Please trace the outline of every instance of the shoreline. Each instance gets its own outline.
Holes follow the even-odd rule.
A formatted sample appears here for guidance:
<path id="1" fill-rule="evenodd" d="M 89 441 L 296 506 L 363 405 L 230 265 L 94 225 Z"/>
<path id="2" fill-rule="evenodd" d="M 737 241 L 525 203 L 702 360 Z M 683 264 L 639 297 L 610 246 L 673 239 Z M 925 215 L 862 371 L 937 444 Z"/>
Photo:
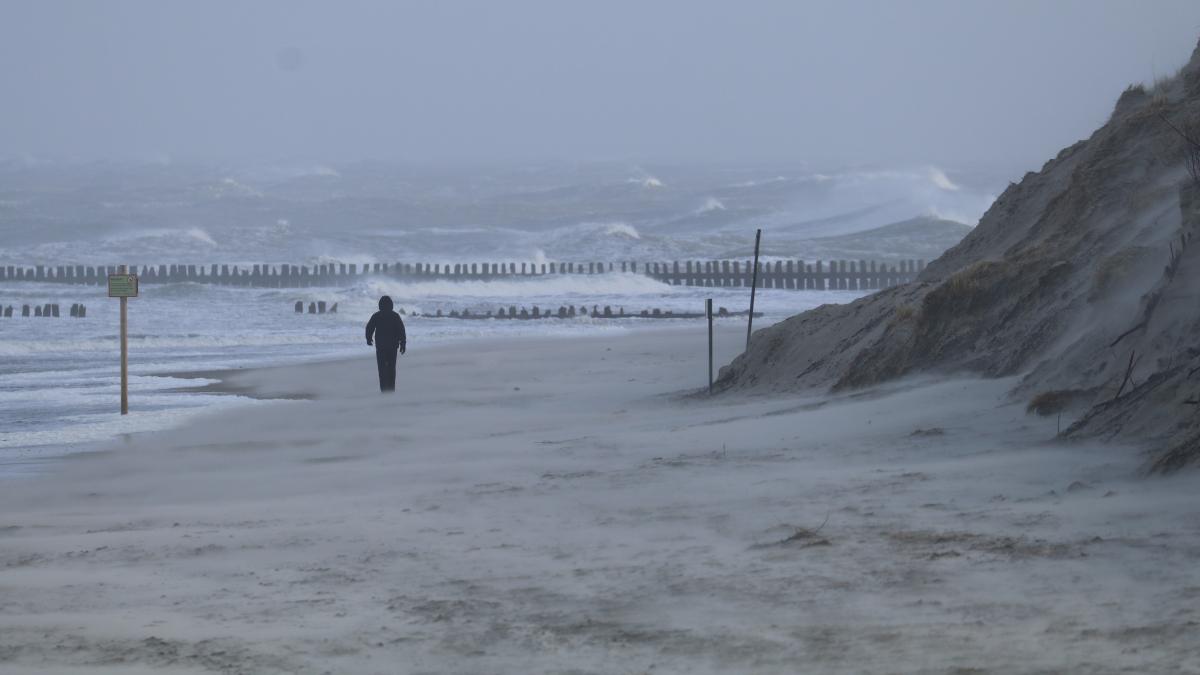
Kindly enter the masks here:
<path id="1" fill-rule="evenodd" d="M 284 367 L 299 367 L 309 363 L 327 363 L 350 362 L 352 359 L 329 359 L 325 360 L 289 364 L 206 370 L 165 372 L 158 376 L 188 381 L 193 380 L 212 380 L 203 384 L 185 385 L 163 390 L 168 393 L 203 393 L 236 396 L 257 400 L 311 400 L 315 395 L 300 393 L 292 394 L 268 395 L 258 392 L 252 386 L 235 384 L 234 380 L 240 375 L 253 371 Z"/>
<path id="2" fill-rule="evenodd" d="M 365 358 L 373 363 L 373 350 L 364 347 L 362 357 L 301 356 L 292 362 L 271 362 L 243 367 L 190 370 L 160 370 L 144 373 L 143 377 L 173 380 L 180 383 L 154 389 L 153 394 L 202 395 L 245 399 L 245 403 L 285 400 L 302 401 L 313 399 L 317 394 L 302 389 L 268 393 L 261 390 L 261 385 L 248 385 L 238 383 L 260 371 L 268 372 L 333 364 L 351 365 Z M 105 436 L 85 440 L 47 443 L 9 448 L 20 452 L 0 459 L 0 479 L 15 477 L 36 477 L 44 472 L 6 471 L 6 467 L 40 466 L 53 468 L 56 462 L 78 455 L 103 451 L 132 437 L 148 434 L 168 433 L 195 420 L 237 409 L 241 405 L 190 407 L 179 408 L 175 419 L 164 424 L 152 424 L 145 428 L 124 429 L 145 412 L 137 409 L 136 397 L 130 417 L 123 419 L 116 417 L 111 423 L 115 428 Z M 453 349 L 486 341 L 516 344 L 541 341 L 613 339 L 613 335 L 554 334 L 539 336 L 461 336 L 435 345 L 423 351 Z M 633 335 L 645 333 L 689 333 L 694 331 L 679 326 L 634 328 L 618 335 Z M 732 325 L 717 330 L 733 330 Z M 195 380 L 208 380 L 202 383 L 191 383 Z"/>
<path id="3" fill-rule="evenodd" d="M 240 368 L 164 371 L 155 376 L 186 380 L 215 380 L 210 382 L 193 386 L 184 385 L 169 391 L 223 394 L 259 400 L 313 400 L 319 396 L 309 388 L 290 392 L 272 390 L 278 380 L 296 381 L 278 374 L 311 367 L 349 369 L 366 362 L 374 364 L 374 347 L 363 347 L 363 356 L 313 359 L 306 359 L 290 363 L 276 363 Z M 580 343 L 594 342 L 606 344 L 629 337 L 661 335 L 667 338 L 696 335 L 699 331 L 695 328 L 671 327 L 636 328 L 619 335 L 555 335 L 533 336 L 473 336 L 438 344 L 399 357 L 397 384 L 401 383 L 404 364 L 412 359 L 414 353 L 427 354 L 437 357 L 447 352 L 453 354 L 474 347 L 483 351 L 498 351 L 542 345 L 557 345 L 565 341 Z M 714 334 L 729 333 L 729 339 L 740 330 L 744 335 L 744 329 L 734 326 L 714 327 Z"/>

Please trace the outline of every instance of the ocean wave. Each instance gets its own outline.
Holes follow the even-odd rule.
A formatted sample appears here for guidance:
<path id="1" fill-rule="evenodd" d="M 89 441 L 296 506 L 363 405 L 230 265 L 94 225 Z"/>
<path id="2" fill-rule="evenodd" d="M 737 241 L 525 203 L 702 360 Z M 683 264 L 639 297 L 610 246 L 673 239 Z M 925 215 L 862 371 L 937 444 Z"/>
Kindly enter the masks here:
<path id="1" fill-rule="evenodd" d="M 438 280 L 408 282 L 383 278 L 372 278 L 361 287 L 367 296 L 376 298 L 384 294 L 405 298 L 421 297 L 430 299 L 457 298 L 482 299 L 587 296 L 636 296 L 659 295 L 669 291 L 671 287 L 641 274 L 615 272 L 600 274 L 560 274 L 525 278 L 487 281 L 460 281 Z"/>
<path id="2" fill-rule="evenodd" d="M 637 176 L 627 179 L 627 182 L 637 184 L 645 188 L 662 188 L 666 186 L 660 179 L 646 171 L 640 167 L 636 167 Z"/>
<path id="3" fill-rule="evenodd" d="M 625 168 L 568 192 L 499 192 L 482 201 L 439 196 L 420 203 L 415 213 L 396 213 L 397 226 L 380 226 L 393 218 L 380 214 L 408 202 L 345 200 L 347 212 L 318 200 L 291 201 L 272 193 L 272 203 L 256 205 L 229 200 L 193 212 L 187 197 L 180 210 L 162 205 L 195 187 L 161 192 L 162 202 L 144 200 L 144 190 L 113 196 L 119 209 L 140 215 L 127 221 L 177 223 L 176 227 L 91 226 L 97 208 L 90 209 L 73 236 L 71 227 L 52 228 L 29 238 L 31 243 L 5 246 L 0 257 L 6 264 L 111 264 L 125 261 L 136 264 L 293 264 L 413 262 L 440 264 L 461 262 L 644 261 L 720 256 L 739 237 L 761 226 L 771 242 L 853 233 L 933 212 L 974 225 L 994 199 L 994 191 L 983 192 L 939 166 L 906 167 L 781 175 L 766 169 L 738 184 L 720 176 L 707 183 L 684 173 L 669 191 L 651 196 L 637 189 L 613 188 L 623 180 L 663 188 L 663 181 L 640 167 Z M 318 164 L 302 163 L 206 175 L 200 186 L 216 185 L 232 194 L 257 189 L 283 176 L 336 176 L 337 170 Z M 349 195 L 361 186 L 356 183 L 346 186 Z M 353 225 L 360 211 L 365 225 Z"/>
<path id="4" fill-rule="evenodd" d="M 264 193 L 254 188 L 244 184 L 231 177 L 224 177 L 212 190 L 213 195 L 218 198 L 229 196 L 251 197 L 260 198 L 264 197 Z"/>
<path id="5" fill-rule="evenodd" d="M 770 178 L 757 180 L 747 180 L 732 184 L 728 187 L 737 188 L 746 188 L 757 187 L 761 185 L 784 182 L 790 179 L 782 175 L 778 175 Z"/>
<path id="6" fill-rule="evenodd" d="M 323 163 L 302 163 L 297 163 L 266 165 L 247 167 L 238 172 L 245 180 L 271 182 L 277 182 L 309 177 L 328 178 L 341 178 L 341 173 L 333 167 Z"/>
<path id="7" fill-rule="evenodd" d="M 940 189 L 950 191 L 957 191 L 961 189 L 958 185 L 954 184 L 942 170 L 935 167 L 929 167 L 929 176 L 932 183 Z"/>
<path id="8" fill-rule="evenodd" d="M 204 230 L 198 227 L 194 227 L 189 229 L 184 233 L 190 238 L 212 247 L 217 247 L 218 245 L 216 241 Z"/>
<path id="9" fill-rule="evenodd" d="M 308 334 L 243 331 L 221 333 L 177 335 L 163 334 L 151 336 L 131 334 L 128 339 L 131 350 L 172 350 L 175 354 L 188 349 L 198 350 L 240 347 L 276 347 L 288 345 L 322 344 L 328 337 L 314 331 Z M 63 353 L 75 354 L 81 352 L 112 352 L 117 337 L 105 337 L 68 341 L 46 341 L 6 340 L 0 343 L 0 356 L 17 357 Z M 358 317 L 325 314 L 320 318 L 327 322 L 326 328 L 338 326 L 345 323 L 358 323 Z"/>
<path id="10" fill-rule="evenodd" d="M 637 229 L 632 226 L 621 222 L 608 224 L 604 229 L 604 234 L 609 235 L 623 236 L 633 239 L 641 239 L 641 236 Z"/>

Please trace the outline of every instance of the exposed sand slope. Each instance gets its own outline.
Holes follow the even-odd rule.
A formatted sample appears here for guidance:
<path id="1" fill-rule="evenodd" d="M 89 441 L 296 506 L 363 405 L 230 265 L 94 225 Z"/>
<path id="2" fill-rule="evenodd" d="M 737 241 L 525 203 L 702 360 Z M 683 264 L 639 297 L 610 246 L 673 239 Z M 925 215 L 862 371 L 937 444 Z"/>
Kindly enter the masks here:
<path id="1" fill-rule="evenodd" d="M 703 337 L 694 332 L 638 334 L 620 339 L 476 344 L 413 352 L 401 361 L 401 393 L 385 397 L 373 392 L 373 360 L 240 374 L 233 384 L 272 394 L 316 394 L 312 401 L 271 401 L 199 421 L 178 431 L 132 438 L 110 452 L 74 458 L 50 476 L 4 483 L 0 498 L 0 671 L 7 673 L 552 673 L 1179 672 L 1199 670 L 1200 522 L 1193 475 L 1148 484 L 1127 479 L 1137 459 L 1125 448 L 1037 445 L 1054 429 L 1002 400 L 1012 381 L 951 381 L 836 399 L 681 399 L 667 395 L 703 380 Z M 721 345 L 737 348 L 740 332 L 721 331 Z"/>
<path id="2" fill-rule="evenodd" d="M 993 377 L 1024 376 L 1014 395 L 1025 401 L 1046 391 L 1071 390 L 1075 404 L 1095 408 L 1087 423 L 1071 429 L 1072 436 L 1116 435 L 1132 441 L 1157 441 L 1160 447 L 1190 443 L 1200 457 L 1200 406 L 1183 403 L 1200 391 L 1200 379 L 1187 379 L 1200 370 L 1200 252 L 1193 239 L 1200 227 L 1200 183 L 1185 172 L 1181 139 L 1168 123 L 1200 133 L 1200 47 L 1177 77 L 1159 83 L 1153 91 L 1132 87 L 1121 96 L 1110 120 L 1089 138 L 1065 149 L 1038 171 L 1009 186 L 962 242 L 928 265 L 917 282 L 870 296 L 847 306 L 818 308 L 758 332 L 748 353 L 721 370 L 720 388 L 759 392 L 865 387 L 911 373 L 973 373 Z M 1117 406 L 1108 405 L 1115 395 L 1147 385 L 1158 391 L 1130 399 Z M 1130 387 L 1121 387 L 1131 352 L 1136 354 Z"/>

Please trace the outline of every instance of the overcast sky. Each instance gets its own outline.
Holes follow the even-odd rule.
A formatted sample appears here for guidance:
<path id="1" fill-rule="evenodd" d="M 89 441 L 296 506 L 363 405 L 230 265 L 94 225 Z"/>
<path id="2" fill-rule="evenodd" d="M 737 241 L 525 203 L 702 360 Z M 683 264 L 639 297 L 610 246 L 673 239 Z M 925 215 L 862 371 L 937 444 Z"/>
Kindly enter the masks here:
<path id="1" fill-rule="evenodd" d="M 995 163 L 1036 166 L 1104 121 L 1125 85 L 1172 73 L 1187 59 L 1200 36 L 1200 0 L 996 0 L 839 2 L 763 1 L 496 0 L 475 2 L 109 1 L 0 0 L 0 155 L 137 158 L 385 160 L 453 162 L 598 159 L 752 161 Z"/>

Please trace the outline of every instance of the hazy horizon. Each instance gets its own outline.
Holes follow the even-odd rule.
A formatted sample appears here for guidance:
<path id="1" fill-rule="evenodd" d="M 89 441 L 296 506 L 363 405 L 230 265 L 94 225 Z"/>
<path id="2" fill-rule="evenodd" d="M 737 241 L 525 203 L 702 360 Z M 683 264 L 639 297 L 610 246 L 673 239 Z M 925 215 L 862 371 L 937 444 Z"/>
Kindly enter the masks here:
<path id="1" fill-rule="evenodd" d="M 6 3 L 0 10 L 0 80 L 9 103 L 0 130 L 0 156 L 173 161 L 248 161 L 311 158 L 334 162 L 369 160 L 463 164 L 563 161 L 894 163 L 1033 167 L 1103 123 L 1124 86 L 1172 74 L 1186 61 L 1200 32 L 1200 3 L 1162 0 L 1149 12 L 1144 4 L 1113 2 L 1010 3 L 994 6 L 938 1 L 910 3 L 813 3 L 757 2 L 735 7 L 710 3 L 358 3 L 331 5 L 289 2 L 174 4 L 138 1 Z"/>

